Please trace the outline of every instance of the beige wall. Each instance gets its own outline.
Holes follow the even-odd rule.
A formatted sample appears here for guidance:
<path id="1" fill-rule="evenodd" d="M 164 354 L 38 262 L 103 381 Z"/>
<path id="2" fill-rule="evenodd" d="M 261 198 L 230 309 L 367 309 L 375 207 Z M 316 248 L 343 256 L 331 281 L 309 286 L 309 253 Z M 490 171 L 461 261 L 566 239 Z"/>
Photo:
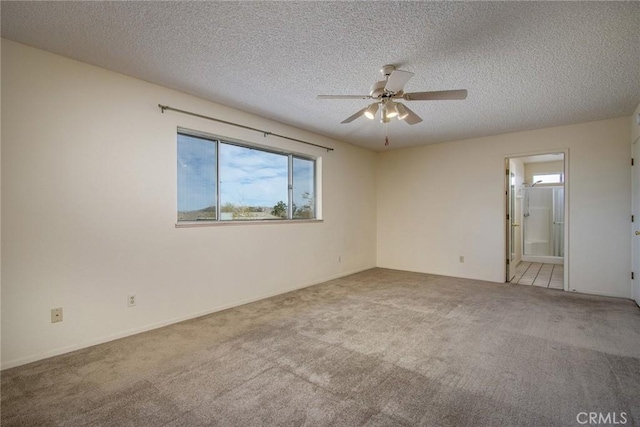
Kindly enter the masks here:
<path id="1" fill-rule="evenodd" d="M 378 156 L 377 184 L 378 222 L 378 266 L 383 267 L 501 282 L 505 281 L 505 246 L 504 157 L 552 152 L 569 149 L 567 177 L 569 219 L 568 262 L 570 288 L 576 291 L 629 298 L 631 294 L 629 217 L 630 211 L 629 117 L 466 140 L 386 152 Z M 459 255 L 465 256 L 465 263 L 459 263 Z"/>
<path id="2" fill-rule="evenodd" d="M 376 266 L 375 153 L 217 105 L 161 87 L 11 42 L 2 40 L 2 367 L 8 367 L 111 339 Z M 323 171 L 323 222 L 312 223 L 220 226 L 176 229 L 176 130 L 179 126 L 322 157 Z M 180 114 L 159 112 L 158 102 L 336 148 L 330 152 Z M 64 307 L 64 322 L 50 324 L 50 308 Z M 126 299 L 129 293 L 137 293 L 138 306 L 128 309 Z"/>

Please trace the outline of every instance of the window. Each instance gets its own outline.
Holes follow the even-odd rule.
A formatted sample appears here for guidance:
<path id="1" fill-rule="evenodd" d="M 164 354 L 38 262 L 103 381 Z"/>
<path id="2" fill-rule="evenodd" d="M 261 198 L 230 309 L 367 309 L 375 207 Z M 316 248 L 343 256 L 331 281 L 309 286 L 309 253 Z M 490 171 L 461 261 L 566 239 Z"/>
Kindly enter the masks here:
<path id="1" fill-rule="evenodd" d="M 563 183 L 563 173 L 553 173 L 549 174 L 533 174 L 533 182 L 535 183 L 548 184 L 552 184 Z"/>
<path id="2" fill-rule="evenodd" d="M 316 160 L 289 153 L 278 152 L 179 131 L 177 149 L 178 210 L 177 214 L 178 222 L 312 219 L 316 219 Z"/>
<path id="3" fill-rule="evenodd" d="M 217 192 L 216 144 L 211 141 L 186 135 L 178 135 L 178 161 L 177 168 L 178 190 L 178 221 L 214 220 L 218 219 L 216 206 Z"/>
<path id="4" fill-rule="evenodd" d="M 315 177 L 315 161 L 308 159 L 293 157 L 292 166 L 292 217 L 295 219 L 306 219 L 315 218 L 315 203 L 314 199 Z"/>

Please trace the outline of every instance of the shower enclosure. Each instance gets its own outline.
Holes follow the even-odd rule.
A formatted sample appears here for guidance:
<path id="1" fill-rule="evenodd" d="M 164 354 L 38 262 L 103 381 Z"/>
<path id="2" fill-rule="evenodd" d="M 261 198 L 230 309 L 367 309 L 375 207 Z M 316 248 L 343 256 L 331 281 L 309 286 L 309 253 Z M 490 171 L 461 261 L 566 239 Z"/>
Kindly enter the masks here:
<path id="1" fill-rule="evenodd" d="M 541 187 L 533 185 L 524 187 L 523 214 L 523 260 L 534 262 L 554 262 L 561 263 L 564 256 L 564 188 L 560 186 L 547 186 Z"/>

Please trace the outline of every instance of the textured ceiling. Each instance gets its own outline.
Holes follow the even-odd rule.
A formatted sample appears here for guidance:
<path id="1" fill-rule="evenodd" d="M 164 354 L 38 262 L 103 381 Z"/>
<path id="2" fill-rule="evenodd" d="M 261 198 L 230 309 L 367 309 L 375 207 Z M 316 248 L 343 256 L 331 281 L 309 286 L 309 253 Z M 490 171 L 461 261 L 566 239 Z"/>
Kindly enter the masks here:
<path id="1" fill-rule="evenodd" d="M 371 84 L 380 79 L 379 68 L 388 62 L 416 74 L 405 86 L 407 92 L 466 88 L 469 96 L 465 101 L 425 101 L 406 102 L 425 121 L 413 126 L 393 120 L 388 126 L 390 149 L 631 115 L 640 100 L 640 2 L 182 2 L 1 2 L 2 37 L 202 97 L 255 114 L 375 150 L 384 150 L 385 125 L 361 117 L 348 125 L 339 122 L 367 105 L 366 100 L 315 100 L 316 94 L 367 94 Z"/>

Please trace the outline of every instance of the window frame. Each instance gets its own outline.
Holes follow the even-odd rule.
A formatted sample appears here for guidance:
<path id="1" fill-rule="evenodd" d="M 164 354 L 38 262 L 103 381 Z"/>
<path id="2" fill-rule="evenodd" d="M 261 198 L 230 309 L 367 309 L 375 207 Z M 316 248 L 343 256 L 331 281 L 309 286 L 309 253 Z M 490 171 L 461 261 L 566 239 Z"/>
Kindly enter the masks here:
<path id="1" fill-rule="evenodd" d="M 537 180 L 541 180 L 540 184 L 538 185 L 557 185 L 564 184 L 564 173 L 562 172 L 545 172 L 543 173 L 536 173 L 532 174 L 532 182 L 536 182 Z M 544 179 L 539 179 L 545 176 L 558 176 L 559 180 L 560 181 L 548 182 L 544 182 Z"/>
<path id="2" fill-rule="evenodd" d="M 179 136 L 183 135 L 207 140 L 215 145 L 216 197 L 216 218 L 209 220 L 177 220 L 178 209 L 176 204 L 176 228 L 189 227 L 230 225 L 253 224 L 268 224 L 322 222 L 319 199 L 320 195 L 319 170 L 322 158 L 319 156 L 315 157 L 311 155 L 269 147 L 262 145 L 207 133 L 186 128 L 178 127 L 176 134 L 176 144 Z M 279 155 L 287 156 L 287 219 L 269 219 L 267 218 L 246 220 L 232 219 L 222 219 L 220 193 L 221 189 L 220 168 L 220 144 L 232 145 L 237 147 Z M 313 162 L 313 182 L 312 187 L 314 192 L 313 203 L 314 218 L 293 218 L 293 195 L 294 191 L 293 180 L 293 166 L 295 158 Z M 178 199 L 177 192 L 180 190 L 176 187 L 176 203 Z"/>

